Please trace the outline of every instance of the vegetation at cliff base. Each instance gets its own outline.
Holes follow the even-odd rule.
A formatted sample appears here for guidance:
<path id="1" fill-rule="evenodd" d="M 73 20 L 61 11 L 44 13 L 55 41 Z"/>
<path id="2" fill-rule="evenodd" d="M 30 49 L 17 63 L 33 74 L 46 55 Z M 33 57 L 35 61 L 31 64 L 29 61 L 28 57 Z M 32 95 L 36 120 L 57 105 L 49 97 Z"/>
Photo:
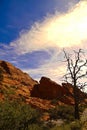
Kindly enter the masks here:
<path id="1" fill-rule="evenodd" d="M 41 119 L 41 118 L 43 111 L 38 111 L 38 110 L 33 108 L 28 104 L 16 100 L 12 101 L 5 100 L 5 101 L 0 102 L 0 130 L 80 130 L 85 126 L 86 128 L 86 124 L 84 125 L 83 119 L 81 116 L 81 120 L 75 120 L 74 117 L 74 111 L 72 106 L 57 106 L 53 109 L 48 110 L 47 112 L 50 116 L 50 119 L 48 121 L 42 120 Z M 83 111 L 81 108 L 81 115 Z M 85 118 L 84 120 L 86 120 Z"/>
<path id="2" fill-rule="evenodd" d="M 34 109 L 30 106 L 29 105 L 24 103 L 20 103 L 16 101 L 8 102 L 10 101 L 6 101 L 4 102 L 0 102 L 0 130 L 27 130 L 29 126 L 30 125 L 35 123 L 35 125 L 38 121 L 39 115 L 38 111 Z"/>

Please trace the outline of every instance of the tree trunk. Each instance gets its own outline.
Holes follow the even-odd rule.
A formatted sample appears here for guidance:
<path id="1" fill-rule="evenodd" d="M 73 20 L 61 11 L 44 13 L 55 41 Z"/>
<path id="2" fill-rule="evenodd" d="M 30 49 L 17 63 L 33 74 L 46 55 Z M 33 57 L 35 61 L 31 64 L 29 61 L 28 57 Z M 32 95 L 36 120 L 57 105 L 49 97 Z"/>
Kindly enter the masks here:
<path id="1" fill-rule="evenodd" d="M 80 118 L 79 113 L 79 107 L 78 102 L 75 98 L 75 112 L 74 113 L 75 119 L 79 119 Z"/>
<path id="2" fill-rule="evenodd" d="M 74 115 L 75 119 L 79 119 L 80 118 L 79 113 L 79 100 L 78 93 L 78 89 L 76 85 L 76 82 L 74 82 L 74 89 L 73 87 L 74 93 L 74 104 L 75 102 L 74 107 Z"/>

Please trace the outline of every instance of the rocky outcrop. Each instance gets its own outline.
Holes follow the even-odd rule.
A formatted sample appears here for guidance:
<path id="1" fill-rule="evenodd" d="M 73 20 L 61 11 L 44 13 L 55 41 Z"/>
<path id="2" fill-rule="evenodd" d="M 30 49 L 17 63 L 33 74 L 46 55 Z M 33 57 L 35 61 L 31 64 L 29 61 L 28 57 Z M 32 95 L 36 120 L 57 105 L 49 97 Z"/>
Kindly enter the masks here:
<path id="1" fill-rule="evenodd" d="M 40 97 L 41 98 L 50 99 L 59 98 L 63 96 L 66 92 L 65 89 L 62 89 L 64 88 L 55 82 L 46 77 L 42 77 L 39 84 L 35 85 L 33 89 L 32 88 L 31 96 Z"/>
<path id="2" fill-rule="evenodd" d="M 2 82 L 4 84 L 12 86 L 22 86 L 20 85 L 25 86 L 34 86 L 37 82 L 31 78 L 28 74 L 23 72 L 19 69 L 15 67 L 11 64 L 9 62 L 1 61 L 0 62 L 0 68 L 2 71 L 2 73 L 3 79 L 0 83 Z"/>
<path id="3" fill-rule="evenodd" d="M 23 99 L 28 97 L 30 96 L 30 92 L 32 88 L 36 83 L 37 85 L 37 82 L 31 78 L 28 74 L 23 72 L 19 69 L 14 66 L 8 62 L 4 61 L 0 61 L 0 99 L 4 99 L 4 97 L 8 98 L 7 97 L 11 99 L 12 98 L 17 98 L 22 97 Z"/>
<path id="4" fill-rule="evenodd" d="M 44 99 L 33 97 L 28 97 L 30 98 L 26 99 L 27 104 L 29 104 L 34 107 L 42 110 L 47 110 L 51 108 L 56 108 L 54 107 L 56 106 L 52 105 L 51 100 Z"/>
<path id="5" fill-rule="evenodd" d="M 61 85 L 58 84 L 50 79 L 46 77 L 42 77 L 39 83 L 38 83 L 34 80 L 27 74 L 23 72 L 19 69 L 15 67 L 11 64 L 7 62 L 3 61 L 0 61 L 0 101 L 3 101 L 5 98 L 7 101 L 7 97 L 10 100 L 16 99 L 27 103 L 36 108 L 38 108 L 42 110 L 48 110 L 49 108 L 53 108 L 57 105 L 63 105 L 65 104 L 72 105 L 74 104 L 73 93 L 73 87 L 72 85 L 68 83 L 64 83 Z M 79 90 L 78 91 L 80 94 L 81 100 L 84 95 L 84 93 Z M 84 101 L 87 103 L 87 100 Z M 53 102 L 57 101 L 56 102 L 56 103 Z M 87 97 L 87 94 L 86 95 Z"/>
<path id="6" fill-rule="evenodd" d="M 60 102 L 65 104 L 72 105 L 74 104 L 73 88 L 73 86 L 71 84 L 67 83 L 62 83 L 62 85 L 60 85 L 50 79 L 46 77 L 42 77 L 38 85 L 37 83 L 33 88 L 31 92 L 31 96 L 34 97 L 38 97 L 42 99 L 50 99 L 48 100 L 56 99 L 58 100 L 58 104 L 60 104 Z M 78 92 L 81 98 L 81 99 L 85 97 L 84 96 L 85 94 L 78 89 Z"/>

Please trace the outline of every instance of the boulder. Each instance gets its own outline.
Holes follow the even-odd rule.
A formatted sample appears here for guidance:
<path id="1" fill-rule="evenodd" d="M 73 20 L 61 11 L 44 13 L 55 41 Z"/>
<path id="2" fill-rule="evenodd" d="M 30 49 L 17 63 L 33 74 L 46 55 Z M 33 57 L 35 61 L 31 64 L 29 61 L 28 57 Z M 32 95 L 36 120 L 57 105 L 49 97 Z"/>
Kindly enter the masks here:
<path id="1" fill-rule="evenodd" d="M 64 88 L 63 90 L 63 87 L 55 82 L 46 77 L 42 77 L 39 83 L 40 84 L 35 85 L 32 90 L 31 92 L 31 96 L 38 97 L 46 99 L 50 99 L 59 98 L 63 96 L 66 92 Z"/>

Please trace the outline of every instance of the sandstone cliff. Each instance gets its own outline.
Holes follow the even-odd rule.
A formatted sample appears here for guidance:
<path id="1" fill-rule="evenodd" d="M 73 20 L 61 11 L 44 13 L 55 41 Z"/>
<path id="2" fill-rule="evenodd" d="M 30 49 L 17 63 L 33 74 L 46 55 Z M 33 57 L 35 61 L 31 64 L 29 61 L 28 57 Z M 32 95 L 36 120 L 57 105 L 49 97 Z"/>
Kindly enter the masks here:
<path id="1" fill-rule="evenodd" d="M 67 83 L 62 83 L 62 85 L 60 85 L 50 79 L 46 77 L 42 77 L 39 83 L 39 84 L 34 85 L 34 86 L 31 92 L 31 96 L 34 97 L 38 97 L 42 99 L 46 99 L 53 100 L 55 99 L 58 100 L 59 105 L 60 104 L 65 103 L 63 104 L 73 105 L 74 103 L 73 87 L 71 84 Z M 82 100 L 83 96 L 84 98 L 84 93 L 82 92 L 78 89 L 79 94 Z"/>
<path id="2" fill-rule="evenodd" d="M 27 74 L 23 72 L 19 69 L 15 67 L 11 64 L 8 62 L 4 61 L 0 61 L 0 95 L 1 95 L 0 97 L 4 98 L 5 97 L 9 97 L 10 99 L 13 98 L 18 98 L 18 96 L 29 97 L 30 95 L 30 91 L 35 84 L 36 84 L 38 83 L 34 80 Z"/>
<path id="3" fill-rule="evenodd" d="M 47 109 L 55 107 L 55 105 L 59 105 L 64 104 L 72 105 L 74 104 L 73 93 L 73 87 L 72 85 L 68 83 L 64 83 L 61 85 L 58 84 L 50 79 L 46 77 L 42 77 L 39 83 L 34 80 L 27 74 L 23 72 L 19 69 L 15 67 L 11 64 L 7 62 L 3 61 L 0 61 L 0 100 L 4 101 L 5 99 L 12 100 L 16 99 L 21 101 L 26 102 L 26 103 L 43 110 L 47 110 Z M 81 99 L 84 95 L 84 93 L 79 90 L 78 92 L 80 93 Z M 54 100 L 56 100 L 56 104 L 53 104 Z M 87 104 L 87 99 L 86 102 Z"/>
<path id="4" fill-rule="evenodd" d="M 46 77 L 42 77 L 39 84 L 35 85 L 31 93 L 31 96 L 33 96 L 47 99 L 51 99 L 63 96 L 65 93 L 65 91 L 60 85 Z"/>
<path id="5" fill-rule="evenodd" d="M 3 74 L 1 75 L 3 75 L 3 79 L 2 83 L 8 85 L 12 86 L 10 85 L 21 86 L 21 85 L 28 86 L 32 86 L 37 83 L 36 82 L 36 81 L 31 78 L 27 73 L 24 73 L 19 69 L 15 67 L 11 64 L 9 62 L 1 61 L 0 62 L 0 69 L 1 69 Z"/>

